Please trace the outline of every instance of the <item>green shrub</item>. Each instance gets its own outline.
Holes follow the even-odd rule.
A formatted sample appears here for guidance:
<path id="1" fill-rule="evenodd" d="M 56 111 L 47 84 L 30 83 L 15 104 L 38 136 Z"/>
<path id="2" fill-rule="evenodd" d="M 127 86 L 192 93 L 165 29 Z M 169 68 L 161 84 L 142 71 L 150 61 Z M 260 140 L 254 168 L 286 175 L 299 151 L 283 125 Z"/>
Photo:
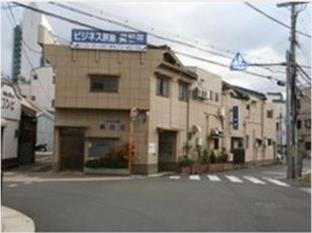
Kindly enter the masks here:
<path id="1" fill-rule="evenodd" d="M 206 149 L 205 151 L 204 149 L 203 154 L 200 161 L 201 164 L 208 164 L 209 162 L 209 153 Z"/>
<path id="2" fill-rule="evenodd" d="M 222 156 L 221 155 L 217 155 L 216 158 L 216 163 L 222 163 L 223 161 L 222 160 Z"/>
<path id="3" fill-rule="evenodd" d="M 225 162 L 224 163 L 228 161 L 228 157 L 227 153 L 222 153 L 220 157 L 221 157 L 221 162 Z"/>
<path id="4" fill-rule="evenodd" d="M 215 151 L 212 151 L 209 157 L 209 162 L 212 164 L 216 163 L 216 156 L 214 152 Z"/>
<path id="5" fill-rule="evenodd" d="M 179 161 L 179 166 L 182 167 L 186 167 L 191 165 L 194 164 L 194 161 L 189 158 L 185 155 L 184 155 L 180 157 L 179 156 L 179 160 L 178 163 Z"/>

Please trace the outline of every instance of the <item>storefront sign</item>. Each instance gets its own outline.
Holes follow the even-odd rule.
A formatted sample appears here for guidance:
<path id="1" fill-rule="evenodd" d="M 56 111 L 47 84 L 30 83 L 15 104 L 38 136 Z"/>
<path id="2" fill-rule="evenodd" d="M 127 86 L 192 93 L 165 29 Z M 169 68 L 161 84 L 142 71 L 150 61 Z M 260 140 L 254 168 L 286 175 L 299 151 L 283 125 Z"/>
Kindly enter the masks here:
<path id="1" fill-rule="evenodd" d="M 118 31 L 106 31 L 106 32 L 94 30 L 82 29 L 73 29 L 72 32 L 71 43 L 72 41 L 72 47 L 90 49 L 118 50 L 133 50 L 133 51 L 145 49 L 147 44 L 147 34 L 143 32 Z"/>
<path id="2" fill-rule="evenodd" d="M 3 85 L 1 89 L 2 94 L 1 101 L 1 113 L 2 117 L 14 120 L 20 120 L 21 114 L 21 106 L 20 99 L 18 99 L 12 87 L 8 85 Z"/>
<path id="3" fill-rule="evenodd" d="M 156 154 L 156 144 L 154 143 L 149 143 L 148 146 L 148 153 L 151 154 Z"/>
<path id="4" fill-rule="evenodd" d="M 239 129 L 239 110 L 238 106 L 233 106 L 232 112 L 233 120 L 232 118 L 233 129 Z"/>

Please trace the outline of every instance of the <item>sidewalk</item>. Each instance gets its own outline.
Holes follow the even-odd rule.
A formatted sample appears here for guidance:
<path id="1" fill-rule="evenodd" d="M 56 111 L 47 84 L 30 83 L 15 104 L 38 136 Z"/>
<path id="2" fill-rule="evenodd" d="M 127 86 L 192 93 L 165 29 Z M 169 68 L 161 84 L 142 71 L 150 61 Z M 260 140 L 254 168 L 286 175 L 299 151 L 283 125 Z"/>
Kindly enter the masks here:
<path id="1" fill-rule="evenodd" d="M 1 232 L 35 232 L 35 226 L 33 220 L 27 216 L 13 209 L 3 206 L 1 206 L 2 217 L 1 226 Z"/>

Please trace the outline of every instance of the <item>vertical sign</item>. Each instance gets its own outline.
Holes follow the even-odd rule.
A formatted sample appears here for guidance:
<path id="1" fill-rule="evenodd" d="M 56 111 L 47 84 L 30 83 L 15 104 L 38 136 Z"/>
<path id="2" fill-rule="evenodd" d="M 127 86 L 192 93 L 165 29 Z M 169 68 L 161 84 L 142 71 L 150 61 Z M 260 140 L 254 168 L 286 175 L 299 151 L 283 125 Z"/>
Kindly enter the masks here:
<path id="1" fill-rule="evenodd" d="M 239 110 L 238 106 L 233 106 L 232 113 L 232 117 L 233 117 L 232 119 L 233 129 L 237 129 L 235 130 L 239 129 Z"/>

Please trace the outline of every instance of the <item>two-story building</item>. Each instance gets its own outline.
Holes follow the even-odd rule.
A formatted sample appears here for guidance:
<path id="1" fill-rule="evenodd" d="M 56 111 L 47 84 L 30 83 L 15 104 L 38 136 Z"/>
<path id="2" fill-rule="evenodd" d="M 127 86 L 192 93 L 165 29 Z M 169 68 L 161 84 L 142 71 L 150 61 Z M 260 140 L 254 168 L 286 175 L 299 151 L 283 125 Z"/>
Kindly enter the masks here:
<path id="1" fill-rule="evenodd" d="M 301 91 L 302 91 L 302 94 L 299 101 L 300 101 L 300 109 L 298 115 L 297 123 L 298 139 L 298 152 L 303 156 L 307 157 L 311 157 L 311 87 L 307 86 L 309 87 L 303 87 Z"/>
<path id="2" fill-rule="evenodd" d="M 274 105 L 268 100 L 264 94 L 228 84 L 224 82 L 223 85 L 223 94 L 222 98 L 225 109 L 224 124 L 224 143 L 226 148 L 234 154 L 234 160 L 237 160 L 252 164 L 272 162 L 275 158 L 276 128 L 276 119 L 274 116 L 276 113 Z"/>
<path id="3" fill-rule="evenodd" d="M 262 95 L 248 92 L 233 86 L 226 87 L 221 78 L 200 68 L 184 66 L 171 50 L 166 46 L 156 46 L 148 45 L 146 49 L 141 51 L 128 51 L 83 49 L 62 45 L 44 44 L 43 48 L 45 57 L 53 67 L 55 71 L 55 126 L 54 163 L 56 170 L 73 169 L 83 170 L 85 163 L 108 153 L 113 148 L 128 142 L 130 122 L 130 110 L 137 107 L 139 111 L 137 119 L 134 123 L 133 137 L 134 145 L 134 154 L 132 165 L 132 172 L 146 174 L 166 170 L 172 170 L 176 168 L 179 157 L 186 154 L 196 160 L 196 153 L 195 149 L 198 145 L 203 149 L 220 151 L 223 147 L 229 152 L 246 144 L 246 150 L 243 161 L 259 160 L 263 161 L 273 159 L 273 142 L 275 138 L 271 129 L 275 129 L 273 112 Z M 233 125 L 230 121 L 230 113 L 236 105 L 243 114 L 239 115 L 243 121 L 237 121 L 238 129 L 232 129 Z"/>

